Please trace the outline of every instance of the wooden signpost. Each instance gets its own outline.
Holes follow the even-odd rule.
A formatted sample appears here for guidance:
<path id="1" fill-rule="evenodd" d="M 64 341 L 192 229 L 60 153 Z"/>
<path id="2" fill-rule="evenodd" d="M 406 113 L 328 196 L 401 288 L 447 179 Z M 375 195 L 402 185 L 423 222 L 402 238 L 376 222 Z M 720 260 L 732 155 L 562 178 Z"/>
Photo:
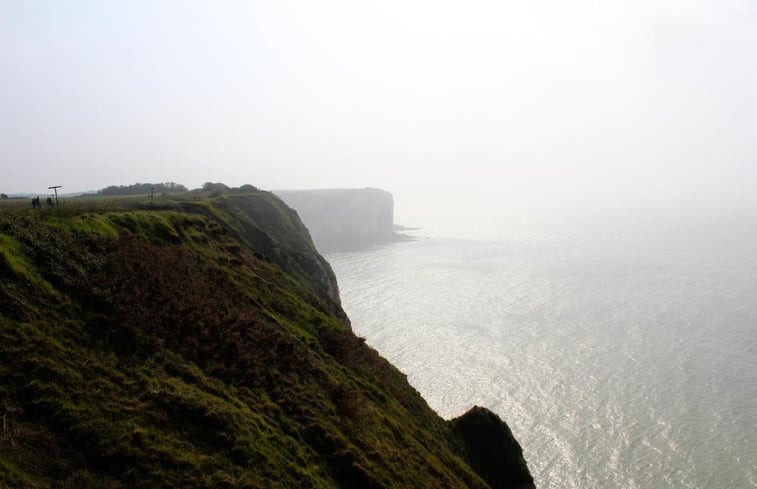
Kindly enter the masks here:
<path id="1" fill-rule="evenodd" d="M 52 186 L 47 188 L 49 189 L 53 189 L 55 194 L 55 204 L 58 212 L 59 222 L 63 223 L 62 222 L 62 220 L 61 213 L 58 198 L 57 189 L 63 187 L 60 185 L 56 185 L 58 186 Z"/>

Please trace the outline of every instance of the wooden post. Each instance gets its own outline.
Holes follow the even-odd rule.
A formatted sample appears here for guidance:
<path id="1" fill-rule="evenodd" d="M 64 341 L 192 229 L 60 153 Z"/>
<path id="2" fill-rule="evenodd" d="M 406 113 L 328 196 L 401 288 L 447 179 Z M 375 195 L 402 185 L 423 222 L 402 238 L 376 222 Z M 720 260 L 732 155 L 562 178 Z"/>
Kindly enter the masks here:
<path id="1" fill-rule="evenodd" d="M 61 214 L 60 207 L 58 199 L 57 189 L 63 187 L 60 185 L 56 185 L 58 186 L 52 186 L 47 188 L 49 189 L 53 189 L 55 194 L 55 204 L 57 208 L 59 218 L 59 222 L 62 223 L 62 219 Z"/>

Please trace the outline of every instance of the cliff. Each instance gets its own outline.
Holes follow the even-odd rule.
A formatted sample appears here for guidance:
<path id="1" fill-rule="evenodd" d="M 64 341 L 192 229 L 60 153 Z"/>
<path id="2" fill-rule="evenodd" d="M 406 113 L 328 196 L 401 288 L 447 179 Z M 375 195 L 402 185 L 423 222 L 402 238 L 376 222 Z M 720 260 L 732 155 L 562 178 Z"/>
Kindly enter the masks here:
<path id="1" fill-rule="evenodd" d="M 303 222 L 309 230 L 317 248 L 323 252 L 354 248 L 397 240 L 398 236 L 394 231 L 394 204 L 392 194 L 383 190 L 367 188 L 361 189 L 303 190 L 274 191 L 278 196 L 298 213 Z"/>
<path id="2" fill-rule="evenodd" d="M 339 304 L 336 282 L 328 264 L 319 256 L 297 215 L 269 192 L 254 192 L 220 198 L 166 200 L 157 209 L 130 204 L 69 205 L 61 223 L 51 215 L 24 210 L 0 215 L 0 488 L 76 487 L 91 488 L 157 487 L 162 488 L 484 488 L 529 487 L 530 478 L 518 445 L 498 418 L 487 411 L 485 429 L 466 429 L 466 415 L 450 423 L 438 417 L 398 371 L 352 333 Z M 500 476 L 498 464 L 516 469 L 516 478 Z"/>

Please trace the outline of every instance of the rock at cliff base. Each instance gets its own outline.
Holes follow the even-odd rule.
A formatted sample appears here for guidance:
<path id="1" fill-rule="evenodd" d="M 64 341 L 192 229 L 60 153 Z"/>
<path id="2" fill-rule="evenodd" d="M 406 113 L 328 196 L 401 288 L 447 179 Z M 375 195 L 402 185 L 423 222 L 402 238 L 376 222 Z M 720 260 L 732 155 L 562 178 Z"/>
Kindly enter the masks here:
<path id="1" fill-rule="evenodd" d="M 522 450 L 506 423 L 501 420 L 497 415 L 487 409 L 475 405 L 463 415 L 450 421 L 453 427 L 463 444 L 469 462 L 476 473 L 481 477 L 494 489 L 534 489 L 533 479 L 528 470 L 526 462 L 523 457 Z"/>

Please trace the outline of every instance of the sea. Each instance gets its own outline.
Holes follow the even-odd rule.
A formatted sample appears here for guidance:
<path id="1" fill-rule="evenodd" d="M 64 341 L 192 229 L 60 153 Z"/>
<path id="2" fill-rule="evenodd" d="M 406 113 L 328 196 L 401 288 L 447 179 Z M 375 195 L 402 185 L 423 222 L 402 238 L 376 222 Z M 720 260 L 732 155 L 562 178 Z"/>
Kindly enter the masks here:
<path id="1" fill-rule="evenodd" d="M 414 240 L 325 255 L 337 275 L 344 307 L 352 322 L 353 330 L 401 370 L 434 410 L 447 419 L 458 416 L 474 405 L 486 406 L 506 421 L 521 444 L 538 489 L 578 488 L 679 489 L 757 488 L 757 211 L 722 210 L 565 212 L 558 217 L 522 218 L 493 217 L 478 223 L 413 222 L 421 228 L 407 232 Z"/>

